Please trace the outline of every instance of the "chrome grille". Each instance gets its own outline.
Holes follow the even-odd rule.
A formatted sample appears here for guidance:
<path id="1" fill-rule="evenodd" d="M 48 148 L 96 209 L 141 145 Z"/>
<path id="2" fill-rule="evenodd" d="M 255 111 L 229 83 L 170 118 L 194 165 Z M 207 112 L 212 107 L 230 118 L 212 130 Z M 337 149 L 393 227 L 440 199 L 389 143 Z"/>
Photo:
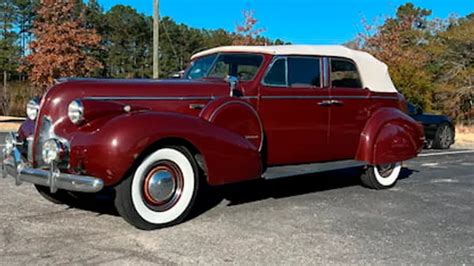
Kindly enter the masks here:
<path id="1" fill-rule="evenodd" d="M 53 137 L 55 137 L 54 136 L 51 119 L 47 117 L 43 117 L 39 128 L 39 134 L 37 134 L 37 137 L 35 149 L 35 160 L 38 167 L 44 166 L 46 165 L 44 161 L 42 159 L 42 148 L 45 141 Z"/>
<path id="2" fill-rule="evenodd" d="M 27 158 L 28 162 L 32 163 L 33 161 L 33 152 L 34 138 L 33 136 L 29 136 L 27 139 L 26 144 L 27 142 Z"/>

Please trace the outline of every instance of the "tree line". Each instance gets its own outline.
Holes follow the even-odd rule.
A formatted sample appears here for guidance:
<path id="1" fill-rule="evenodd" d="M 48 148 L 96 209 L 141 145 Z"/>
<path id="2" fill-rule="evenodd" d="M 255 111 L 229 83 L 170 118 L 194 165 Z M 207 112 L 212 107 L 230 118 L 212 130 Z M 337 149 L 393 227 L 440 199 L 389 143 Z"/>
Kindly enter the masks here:
<path id="1" fill-rule="evenodd" d="M 54 83 L 54 79 L 67 76 L 113 78 L 151 78 L 153 59 L 153 17 L 137 12 L 134 8 L 124 5 L 116 5 L 106 12 L 96 0 L 83 1 L 79 0 L 3 0 L 0 4 L 0 69 L 3 86 L 0 113 L 22 114 L 22 104 L 32 94 L 39 94 Z M 170 17 L 162 17 L 159 24 L 160 30 L 160 76 L 165 78 L 185 68 L 191 55 L 199 51 L 217 46 L 237 44 L 249 45 L 254 44 L 268 45 L 273 44 L 283 44 L 282 40 L 271 40 L 260 35 L 263 30 L 256 27 L 258 22 L 250 11 L 245 11 L 241 25 L 237 25 L 234 33 L 223 29 L 211 30 L 193 28 L 186 25 L 177 23 Z M 21 82 L 30 81 L 31 86 Z"/>
<path id="2" fill-rule="evenodd" d="M 152 61 L 153 45 L 152 18 L 128 6 L 116 5 L 106 12 L 96 0 L 83 1 L 79 0 L 3 0 L 0 4 L 0 68 L 3 87 L 1 113 L 23 113 L 23 102 L 33 94 L 39 94 L 52 84 L 55 78 L 69 76 L 120 78 L 150 78 L 152 74 Z M 400 6 L 394 16 L 384 18 L 382 23 L 371 23 L 363 20 L 364 30 L 356 39 L 346 44 L 350 47 L 367 51 L 389 65 L 391 77 L 399 90 L 412 102 L 429 111 L 445 113 L 458 120 L 467 120 L 472 109 L 474 73 L 474 13 L 464 17 L 451 17 L 447 19 L 430 18 L 431 11 L 409 3 Z M 258 21 L 252 12 L 245 11 L 241 25 L 236 25 L 235 31 L 198 29 L 177 23 L 171 17 L 163 17 L 160 21 L 160 45 L 159 49 L 161 77 L 168 77 L 185 68 L 191 55 L 202 50 L 218 46 L 237 44 L 248 45 L 259 44 L 263 45 L 284 44 L 282 40 L 271 40 L 262 36 L 264 30 L 258 27 Z M 32 85 L 25 86 L 27 79 Z"/>
<path id="3" fill-rule="evenodd" d="M 473 110 L 474 92 L 474 13 L 461 17 L 452 16 L 446 19 L 430 18 L 432 11 L 408 3 L 399 7 L 394 17 L 386 17 L 381 25 L 363 21 L 365 32 L 360 33 L 356 39 L 346 45 L 353 48 L 365 50 L 384 62 L 388 64 L 390 73 L 394 83 L 408 100 L 428 111 L 444 113 L 459 121 L 469 121 Z"/>

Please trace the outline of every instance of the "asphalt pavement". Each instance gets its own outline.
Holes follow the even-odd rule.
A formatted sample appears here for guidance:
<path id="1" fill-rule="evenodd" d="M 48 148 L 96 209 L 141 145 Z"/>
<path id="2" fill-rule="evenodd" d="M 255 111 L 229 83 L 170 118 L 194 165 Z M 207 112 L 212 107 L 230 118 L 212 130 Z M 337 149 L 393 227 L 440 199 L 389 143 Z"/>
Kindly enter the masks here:
<path id="1" fill-rule="evenodd" d="M 214 192 L 218 195 L 196 217 L 180 225 L 156 231 L 140 231 L 130 226 L 117 215 L 109 198 L 103 197 L 92 199 L 78 206 L 55 205 L 44 200 L 31 185 L 15 186 L 12 178 L 0 180 L 0 265 L 48 264 L 265 264 L 407 264 L 474 265 L 474 150 L 450 150 L 446 151 L 424 151 L 421 156 L 405 163 L 401 178 L 393 189 L 376 191 L 359 186 L 358 168 L 266 181 L 255 181 L 221 187 Z"/>

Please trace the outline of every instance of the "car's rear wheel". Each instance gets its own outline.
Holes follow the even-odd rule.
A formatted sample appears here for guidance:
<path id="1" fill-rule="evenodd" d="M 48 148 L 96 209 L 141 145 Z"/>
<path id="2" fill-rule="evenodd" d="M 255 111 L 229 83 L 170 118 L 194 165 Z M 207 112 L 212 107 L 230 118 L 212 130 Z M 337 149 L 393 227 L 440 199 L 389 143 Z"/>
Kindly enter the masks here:
<path id="1" fill-rule="evenodd" d="M 368 166 L 365 173 L 361 177 L 362 184 L 367 187 L 374 189 L 384 189 L 389 188 L 394 186 L 400 174 L 402 165 L 400 161 L 397 163 L 388 164 L 380 165 Z"/>
<path id="2" fill-rule="evenodd" d="M 433 141 L 433 148 L 438 149 L 449 149 L 449 148 L 453 142 L 454 135 L 451 126 L 447 124 L 441 124 L 443 125 L 439 126 L 436 132 L 435 137 Z"/>
<path id="3" fill-rule="evenodd" d="M 116 187 L 116 192 L 115 205 L 118 212 L 127 222 L 140 229 L 147 230 L 152 230 L 176 224 L 181 222 L 187 217 L 194 205 L 198 194 L 200 184 L 199 171 L 197 164 L 188 149 L 182 146 L 172 146 L 161 148 L 150 155 L 138 166 L 133 175 L 126 179 Z"/>

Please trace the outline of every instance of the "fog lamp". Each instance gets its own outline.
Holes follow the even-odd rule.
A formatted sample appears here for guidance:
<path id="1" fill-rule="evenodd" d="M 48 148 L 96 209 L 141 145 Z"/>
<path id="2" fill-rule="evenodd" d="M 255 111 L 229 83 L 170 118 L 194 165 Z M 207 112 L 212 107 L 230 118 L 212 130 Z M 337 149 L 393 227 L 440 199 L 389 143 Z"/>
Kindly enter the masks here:
<path id="1" fill-rule="evenodd" d="M 13 133 L 10 133 L 6 135 L 5 140 L 5 152 L 7 155 L 11 153 L 13 150 L 15 146 L 16 141 L 15 136 Z"/>
<path id="2" fill-rule="evenodd" d="M 44 143 L 42 149 L 42 158 L 45 163 L 50 164 L 54 162 L 58 162 L 61 158 L 62 156 L 65 152 L 65 147 L 59 140 L 55 139 L 50 139 L 45 142 Z"/>

